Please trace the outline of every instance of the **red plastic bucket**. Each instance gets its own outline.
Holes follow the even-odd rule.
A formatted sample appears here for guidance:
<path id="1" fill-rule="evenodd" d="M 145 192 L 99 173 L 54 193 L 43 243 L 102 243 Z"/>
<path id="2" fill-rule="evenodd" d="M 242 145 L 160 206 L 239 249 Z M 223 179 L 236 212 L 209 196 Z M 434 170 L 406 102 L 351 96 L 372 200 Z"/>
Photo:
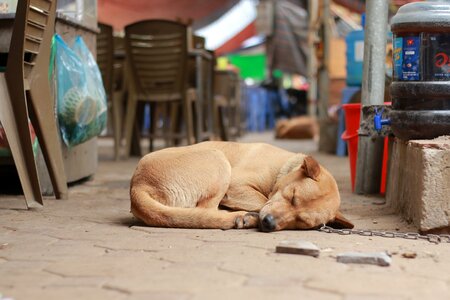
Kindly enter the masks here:
<path id="1" fill-rule="evenodd" d="M 361 104 L 357 103 L 358 104 L 345 104 L 342 106 L 344 110 L 345 116 L 345 120 L 346 130 L 342 133 L 341 138 L 347 142 L 348 154 L 349 154 L 350 168 L 352 191 L 354 191 L 356 172 L 356 165 L 358 146 L 358 132 L 360 120 Z"/>
<path id="2" fill-rule="evenodd" d="M 347 141 L 348 150 L 350 165 L 351 182 L 352 186 L 352 191 L 354 191 L 355 182 L 356 174 L 356 164 L 358 153 L 358 132 L 360 120 L 361 106 L 360 102 L 353 104 L 342 104 L 345 114 L 346 130 L 342 133 L 341 138 L 345 141 Z M 385 141 L 383 157 L 382 175 L 380 187 L 380 193 L 384 194 L 386 185 L 387 164 L 388 156 L 388 140 L 386 137 Z"/>

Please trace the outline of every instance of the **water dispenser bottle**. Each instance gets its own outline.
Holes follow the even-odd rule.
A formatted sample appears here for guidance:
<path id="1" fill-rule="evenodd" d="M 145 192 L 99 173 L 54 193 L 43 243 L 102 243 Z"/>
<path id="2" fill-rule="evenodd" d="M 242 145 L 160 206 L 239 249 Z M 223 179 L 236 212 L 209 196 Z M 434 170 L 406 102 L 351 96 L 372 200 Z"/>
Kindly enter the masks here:
<path id="1" fill-rule="evenodd" d="M 401 7 L 391 21 L 391 28 L 394 35 L 393 40 L 393 80 L 390 90 L 392 99 L 393 110 L 390 114 L 392 130 L 396 136 L 404 140 L 415 139 L 430 139 L 442 135 L 450 135 L 450 1 L 436 1 L 418 2 L 407 4 Z"/>

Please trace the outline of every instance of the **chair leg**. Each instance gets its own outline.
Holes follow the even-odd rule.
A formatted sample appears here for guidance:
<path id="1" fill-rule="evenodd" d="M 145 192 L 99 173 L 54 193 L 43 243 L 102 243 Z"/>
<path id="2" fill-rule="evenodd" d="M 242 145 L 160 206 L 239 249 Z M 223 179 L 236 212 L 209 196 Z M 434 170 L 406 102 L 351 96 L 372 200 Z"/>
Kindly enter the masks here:
<path id="1" fill-rule="evenodd" d="M 139 121 L 140 117 L 141 116 L 137 115 L 133 127 L 132 137 L 131 141 L 131 145 L 130 156 L 138 157 L 142 157 L 141 142 L 141 128 L 142 128 L 140 120 Z M 137 111 L 141 111 L 139 109 L 139 104 L 138 107 Z"/>
<path id="2" fill-rule="evenodd" d="M 52 184 L 56 199 L 68 199 L 68 191 L 66 174 L 64 169 L 64 165 L 58 129 L 56 123 L 56 118 L 52 117 L 54 113 L 49 86 L 48 88 L 44 83 L 38 91 L 32 90 L 27 94 L 30 99 L 29 103 L 31 103 L 29 111 L 30 117 L 39 141 L 40 146 L 45 160 Z"/>
<path id="3" fill-rule="evenodd" d="M 135 126 L 136 114 L 136 110 L 137 102 L 138 102 L 135 96 L 133 95 L 129 95 L 128 99 L 126 116 L 125 123 L 125 158 L 129 158 L 131 149 L 133 130 L 134 124 Z"/>
<path id="4" fill-rule="evenodd" d="M 143 156 L 142 155 L 141 142 L 141 138 L 143 119 L 143 115 L 144 107 L 143 103 L 138 102 L 136 105 L 136 110 L 135 121 L 134 121 L 132 134 L 131 143 L 130 156 L 139 157 Z"/>
<path id="5" fill-rule="evenodd" d="M 225 122 L 225 117 L 224 119 L 225 111 L 224 113 L 225 107 L 221 106 L 217 106 L 217 118 L 216 122 L 217 130 L 218 135 L 222 141 L 230 141 L 229 136 L 229 129 Z"/>
<path id="6" fill-rule="evenodd" d="M 154 148 L 154 141 L 157 123 L 157 107 L 156 103 L 150 103 L 150 119 L 149 138 L 149 152 L 153 152 Z"/>
<path id="7" fill-rule="evenodd" d="M 172 140 L 173 146 L 176 146 L 180 144 L 180 139 L 179 135 L 182 129 L 182 125 L 181 120 L 182 120 L 181 115 L 181 106 L 179 102 L 173 102 L 171 108 L 171 118 L 170 116 L 171 122 L 171 134 L 173 138 Z"/>
<path id="8" fill-rule="evenodd" d="M 185 119 L 186 135 L 187 140 L 187 144 L 190 145 L 195 143 L 194 136 L 194 129 L 193 114 L 192 109 L 193 103 L 196 99 L 196 97 L 195 93 L 187 91 L 185 99 L 182 99 L 183 105 L 183 115 Z M 199 142 L 201 141 L 196 141 Z"/>
<path id="9" fill-rule="evenodd" d="M 169 105 L 171 104 L 167 103 L 161 103 L 162 117 L 163 121 L 162 126 L 162 132 L 165 145 L 165 147 L 169 147 L 170 145 L 170 122 L 169 111 L 170 113 Z"/>
<path id="10" fill-rule="evenodd" d="M 113 130 L 114 140 L 114 158 L 116 161 L 119 159 L 120 153 L 120 144 L 122 133 L 122 125 L 121 116 L 122 118 L 121 107 L 122 93 L 120 92 L 114 92 L 112 98 L 112 105 L 111 109 Z"/>
<path id="11" fill-rule="evenodd" d="M 43 204 L 38 175 L 33 152 L 31 138 L 29 129 L 27 109 L 24 91 L 13 90 L 10 95 L 4 75 L 0 73 L 0 120 L 6 134 L 21 183 L 25 198 L 27 207 L 41 207 Z M 12 99 L 14 99 L 14 106 L 12 100 Z"/>

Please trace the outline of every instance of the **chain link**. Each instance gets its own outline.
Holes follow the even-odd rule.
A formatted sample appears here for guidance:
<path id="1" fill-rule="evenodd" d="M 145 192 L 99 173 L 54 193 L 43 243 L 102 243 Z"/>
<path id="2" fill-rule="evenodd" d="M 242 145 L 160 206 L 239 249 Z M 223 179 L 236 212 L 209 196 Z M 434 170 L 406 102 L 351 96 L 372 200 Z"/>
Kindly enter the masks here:
<path id="1" fill-rule="evenodd" d="M 450 234 L 444 234 L 440 235 L 432 234 L 422 235 L 418 233 L 408 232 L 404 233 L 400 232 L 382 231 L 365 230 L 351 229 L 335 229 L 328 226 L 324 225 L 317 230 L 326 233 L 334 233 L 342 235 L 349 235 L 354 234 L 362 236 L 375 236 L 389 238 L 400 238 L 412 240 L 416 240 L 420 239 L 422 240 L 426 240 L 431 243 L 437 244 L 442 243 L 450 243 Z"/>

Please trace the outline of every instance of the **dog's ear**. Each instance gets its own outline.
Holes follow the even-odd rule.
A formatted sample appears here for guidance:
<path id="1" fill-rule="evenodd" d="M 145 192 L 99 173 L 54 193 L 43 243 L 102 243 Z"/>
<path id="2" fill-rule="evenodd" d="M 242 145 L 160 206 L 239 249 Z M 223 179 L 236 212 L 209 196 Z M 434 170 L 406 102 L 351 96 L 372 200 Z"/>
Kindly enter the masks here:
<path id="1" fill-rule="evenodd" d="M 319 164 L 315 159 L 310 156 L 306 156 L 301 167 L 301 168 L 307 177 L 308 177 L 316 181 L 318 180 L 318 177 L 320 173 L 320 166 Z"/>
<path id="2" fill-rule="evenodd" d="M 346 218 L 344 217 L 340 211 L 339 210 L 336 214 L 335 218 L 327 223 L 326 225 L 333 228 L 338 229 L 350 229 L 354 228 L 354 224 Z"/>

